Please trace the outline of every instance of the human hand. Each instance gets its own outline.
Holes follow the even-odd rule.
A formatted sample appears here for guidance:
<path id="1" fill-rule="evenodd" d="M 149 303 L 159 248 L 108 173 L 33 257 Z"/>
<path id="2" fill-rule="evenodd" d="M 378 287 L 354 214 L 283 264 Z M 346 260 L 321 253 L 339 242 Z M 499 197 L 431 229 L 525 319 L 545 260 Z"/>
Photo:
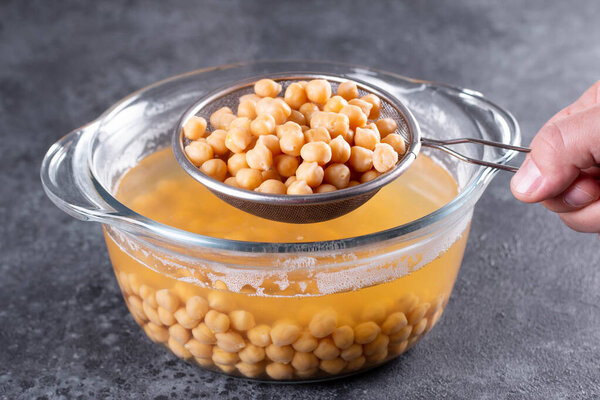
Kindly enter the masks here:
<path id="1" fill-rule="evenodd" d="M 511 190 L 516 198 L 527 203 L 541 202 L 548 209 L 557 213 L 563 222 L 575 231 L 600 233 L 600 80 L 584 93 L 576 102 L 557 113 L 539 131 L 531 143 L 531 151 L 511 182 Z"/>

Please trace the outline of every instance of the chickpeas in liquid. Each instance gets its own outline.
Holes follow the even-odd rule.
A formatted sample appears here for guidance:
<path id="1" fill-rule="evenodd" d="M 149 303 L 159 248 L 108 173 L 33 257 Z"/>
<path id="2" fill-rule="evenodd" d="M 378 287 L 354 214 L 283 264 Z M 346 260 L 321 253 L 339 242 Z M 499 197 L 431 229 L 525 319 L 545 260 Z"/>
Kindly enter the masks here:
<path id="1" fill-rule="evenodd" d="M 223 281 L 204 282 L 206 287 L 183 281 L 171 271 L 153 271 L 132 257 L 107 230 L 106 236 L 109 252 L 122 292 L 133 317 L 152 341 L 163 344 L 178 357 L 194 362 L 205 368 L 243 377 L 266 380 L 312 380 L 353 373 L 382 363 L 399 355 L 414 346 L 439 320 L 452 288 L 463 254 L 466 238 L 465 233 L 444 253 L 428 264 L 399 279 L 354 290 L 328 294 L 321 294 L 316 283 L 309 278 L 303 288 L 295 286 L 283 291 L 283 295 L 271 296 L 267 290 L 260 295 L 251 289 L 232 292 Z M 456 184 L 444 169 L 422 154 L 404 175 L 383 189 L 361 208 L 341 218 L 316 224 L 298 225 L 267 221 L 242 212 L 220 201 L 179 168 L 168 148 L 148 157 L 126 174 L 118 188 L 117 198 L 132 209 L 157 221 L 185 230 L 216 237 L 241 240 L 283 242 L 329 240 L 375 232 L 413 220 L 440 207 L 456 195 Z M 265 282 L 264 286 L 278 287 L 275 282 Z"/>

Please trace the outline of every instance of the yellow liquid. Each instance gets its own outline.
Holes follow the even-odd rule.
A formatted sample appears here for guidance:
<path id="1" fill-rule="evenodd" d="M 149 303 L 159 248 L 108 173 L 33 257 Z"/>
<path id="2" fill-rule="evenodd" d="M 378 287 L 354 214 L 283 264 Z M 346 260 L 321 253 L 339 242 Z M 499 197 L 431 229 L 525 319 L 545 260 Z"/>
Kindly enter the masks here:
<path id="1" fill-rule="evenodd" d="M 203 367 L 218 368 L 226 372 L 265 379 L 312 379 L 347 373 L 375 365 L 401 353 L 416 343 L 439 319 L 451 291 L 459 268 L 467 238 L 466 230 L 449 249 L 428 264 L 400 278 L 352 290 L 323 294 L 313 275 L 305 271 L 290 271 L 291 281 L 304 283 L 282 287 L 279 277 L 265 277 L 261 291 L 245 286 L 241 292 L 233 293 L 221 282 L 204 280 L 201 286 L 176 279 L 185 277 L 169 269 L 154 271 L 136 260 L 136 254 L 126 252 L 107 231 L 106 238 L 110 256 L 129 307 L 137 321 L 154 341 L 167 343 L 173 352 L 184 359 L 194 356 L 178 345 L 168 332 L 169 321 L 157 320 L 150 308 L 158 309 L 154 292 L 165 288 L 178 299 L 179 307 L 184 310 L 190 298 L 198 295 L 210 302 L 210 308 L 226 314 L 235 310 L 243 310 L 252 314 L 256 323 L 272 327 L 282 320 L 297 326 L 302 331 L 307 330 L 311 320 L 322 310 L 328 310 L 336 316 L 338 327 L 346 325 L 354 329 L 361 323 L 372 321 L 380 327 L 379 342 L 389 344 L 375 355 L 362 343 L 364 362 L 344 360 L 339 354 L 339 370 L 326 363 L 311 373 L 299 371 L 289 362 L 266 369 L 273 361 L 265 357 L 256 371 L 223 364 L 202 358 L 196 359 Z M 366 204 L 350 214 L 331 221 L 302 225 L 273 222 L 244 213 L 222 202 L 180 169 L 168 148 L 148 156 L 122 178 L 116 196 L 120 201 L 137 212 L 159 222 L 181 229 L 213 237 L 260 242 L 306 242 L 339 239 L 367 234 L 391 228 L 423 216 L 439 208 L 457 195 L 457 185 L 447 171 L 430 159 L 421 155 L 403 176 L 383 189 Z M 400 311 L 408 320 L 400 332 L 391 332 L 389 320 Z M 230 329 L 239 334 L 249 343 L 247 332 Z M 190 340 L 194 340 L 193 329 L 188 329 Z M 147 313 L 138 305 L 145 302 Z M 272 372 L 278 368 L 284 373 Z"/>

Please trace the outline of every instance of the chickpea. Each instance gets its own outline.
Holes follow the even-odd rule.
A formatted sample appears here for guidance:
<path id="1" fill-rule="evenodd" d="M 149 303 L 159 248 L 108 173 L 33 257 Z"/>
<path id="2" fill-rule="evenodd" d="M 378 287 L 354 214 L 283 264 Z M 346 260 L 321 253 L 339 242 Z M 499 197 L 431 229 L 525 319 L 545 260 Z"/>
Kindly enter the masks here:
<path id="1" fill-rule="evenodd" d="M 217 333 L 215 334 L 217 341 L 217 346 L 222 349 L 228 352 L 234 353 L 239 351 L 245 347 L 245 343 L 243 337 L 237 333 L 233 332 L 228 332 L 224 333 Z"/>
<path id="2" fill-rule="evenodd" d="M 279 346 L 272 344 L 265 348 L 265 353 L 268 358 L 273 361 L 278 362 L 284 363 L 288 363 L 293 359 L 294 351 L 292 347 L 288 345 L 283 346 Z"/>
<path id="3" fill-rule="evenodd" d="M 299 133 L 302 133 L 302 127 L 298 124 L 294 122 L 290 121 L 288 121 L 282 125 L 278 125 L 276 128 L 276 134 L 279 139 L 280 139 L 285 135 L 289 133 L 296 135 Z"/>
<path id="4" fill-rule="evenodd" d="M 315 188 L 319 186 L 322 182 L 324 177 L 324 171 L 322 167 L 316 162 L 305 161 L 296 169 L 296 175 L 297 179 L 301 181 L 305 181 L 311 188 Z"/>
<path id="5" fill-rule="evenodd" d="M 355 105 L 349 104 L 341 108 L 340 113 L 342 115 L 346 115 L 349 120 L 349 125 L 350 129 L 352 129 L 365 126 L 367 122 L 367 116 L 363 112 L 361 108 Z"/>
<path id="6" fill-rule="evenodd" d="M 192 330 L 192 334 L 196 340 L 202 343 L 211 345 L 216 344 L 217 340 L 214 332 L 210 329 L 206 323 L 200 323 Z"/>
<path id="7" fill-rule="evenodd" d="M 305 144 L 302 148 L 300 154 L 305 162 L 315 162 L 320 165 L 324 165 L 328 163 L 331 159 L 332 154 L 330 146 L 324 142 L 319 141 L 317 142 L 310 142 Z"/>
<path id="8" fill-rule="evenodd" d="M 299 162 L 297 158 L 293 156 L 285 154 L 275 156 L 274 163 L 275 168 L 279 174 L 283 177 L 288 178 L 294 175 L 299 165 Z"/>
<path id="9" fill-rule="evenodd" d="M 223 160 L 219 159 L 210 159 L 203 163 L 200 169 L 203 173 L 213 178 L 214 179 L 222 182 L 225 178 L 227 174 L 227 165 Z"/>
<path id="10" fill-rule="evenodd" d="M 325 169 L 324 174 L 324 182 L 334 185 L 337 189 L 342 189 L 348 186 L 351 176 L 351 172 L 349 168 L 344 164 L 339 163 L 335 163 L 330 165 Z"/>
<path id="11" fill-rule="evenodd" d="M 225 144 L 228 149 L 235 153 L 242 153 L 250 144 L 252 140 L 252 136 L 248 131 L 243 128 L 239 127 L 233 127 L 227 132 L 225 140 Z"/>
<path id="12" fill-rule="evenodd" d="M 409 312 L 410 312 L 416 308 L 419 303 L 419 300 L 417 296 L 413 293 L 409 293 L 405 295 L 398 301 L 398 308 L 400 309 L 408 316 Z"/>
<path id="13" fill-rule="evenodd" d="M 266 325 L 259 325 L 249 330 L 247 334 L 248 340 L 253 344 L 260 347 L 264 347 L 268 346 L 271 342 L 270 331 L 270 327 Z"/>
<path id="14" fill-rule="evenodd" d="M 120 271 L 119 274 L 119 278 L 118 280 L 122 291 L 126 294 L 131 294 L 131 288 L 129 284 L 129 280 L 128 275 L 124 271 Z"/>
<path id="15" fill-rule="evenodd" d="M 282 89 L 281 85 L 273 80 L 269 79 L 262 79 L 257 81 L 254 86 L 254 90 L 257 95 L 261 97 L 275 97 L 280 93 Z"/>
<path id="16" fill-rule="evenodd" d="M 281 380 L 290 379 L 293 377 L 293 369 L 290 365 L 274 362 L 276 363 L 271 363 L 266 366 L 266 371 L 267 375 L 273 379 L 277 380 Z"/>
<path id="17" fill-rule="evenodd" d="M 295 131 L 290 130 L 283 133 L 281 137 L 279 142 L 281 150 L 284 153 L 293 156 L 299 156 L 301 152 L 301 149 L 304 144 L 304 136 L 301 130 Z"/>
<path id="18" fill-rule="evenodd" d="M 337 313 L 332 310 L 323 310 L 314 315 L 310 322 L 308 327 L 310 332 L 314 337 L 318 338 L 322 338 L 327 336 L 334 332 L 337 326 Z"/>
<path id="19" fill-rule="evenodd" d="M 300 336 L 292 345 L 292 346 L 296 351 L 304 353 L 313 351 L 318 345 L 318 340 L 313 336 L 312 336 L 310 332 L 303 332 Z"/>
<path id="20" fill-rule="evenodd" d="M 237 171 L 236 177 L 236 181 L 239 187 L 244 189 L 253 190 L 259 186 L 262 182 L 262 175 L 260 171 L 255 169 L 249 168 L 243 168 Z"/>
<path id="21" fill-rule="evenodd" d="M 321 127 L 327 129 L 332 137 L 335 137 L 341 135 L 346 139 L 348 137 L 350 128 L 350 122 L 348 116 L 342 113 L 341 114 L 321 111 L 316 111 L 310 120 L 310 127 L 313 129 Z"/>
<path id="22" fill-rule="evenodd" d="M 240 100 L 237 110 L 237 115 L 241 117 L 246 117 L 252 119 L 256 118 L 255 102 L 253 102 L 249 100 L 244 101 Z"/>
<path id="23" fill-rule="evenodd" d="M 417 324 L 413 326 L 413 329 L 411 333 L 411 336 L 418 336 L 422 334 L 425 330 L 427 326 L 428 322 L 428 318 L 422 318 Z"/>
<path id="24" fill-rule="evenodd" d="M 341 83 L 338 87 L 337 94 L 344 98 L 344 99 L 348 101 L 358 97 L 359 95 L 357 86 L 355 82 L 350 81 L 346 81 Z"/>
<path id="25" fill-rule="evenodd" d="M 308 82 L 305 89 L 308 99 L 313 102 L 319 104 L 324 104 L 330 99 L 332 92 L 330 83 L 326 80 L 320 79 L 316 79 Z"/>
<path id="26" fill-rule="evenodd" d="M 168 330 L 171 338 L 172 338 L 183 345 L 184 344 L 188 342 L 191 336 L 189 330 L 178 324 L 171 325 Z"/>
<path id="27" fill-rule="evenodd" d="M 404 313 L 399 311 L 400 312 L 395 312 L 391 314 L 387 317 L 382 325 L 382 332 L 387 335 L 391 335 L 396 333 L 400 330 L 407 325 L 407 319 Z"/>
<path id="28" fill-rule="evenodd" d="M 170 350 L 178 357 L 185 359 L 191 358 L 192 354 L 181 344 L 172 337 L 170 337 L 167 343 Z"/>
<path id="29" fill-rule="evenodd" d="M 320 111 L 318 106 L 312 103 L 308 102 L 300 106 L 299 110 L 304 116 L 306 121 L 310 123 L 311 120 L 315 113 Z"/>
<path id="30" fill-rule="evenodd" d="M 388 349 L 386 348 L 381 351 L 377 353 L 367 356 L 367 361 L 371 362 L 369 363 L 377 364 L 382 362 L 387 358 L 388 354 Z"/>
<path id="31" fill-rule="evenodd" d="M 184 346 L 194 357 L 199 358 L 212 358 L 213 346 L 202 343 L 194 339 L 190 339 Z"/>
<path id="32" fill-rule="evenodd" d="M 143 300 L 143 302 L 148 304 L 150 307 L 154 308 L 158 307 L 158 303 L 156 302 L 155 291 L 154 289 L 144 284 L 140 287 L 140 295 Z"/>
<path id="33" fill-rule="evenodd" d="M 412 331 L 413 327 L 410 325 L 406 325 L 397 332 L 391 335 L 390 336 L 390 343 L 395 344 L 397 344 L 406 340 L 410 335 Z"/>
<path id="34" fill-rule="evenodd" d="M 338 136 L 332 140 L 329 144 L 332 152 L 332 156 L 331 161 L 335 163 L 344 163 L 348 161 L 350 157 L 351 151 L 351 146 L 342 136 Z"/>
<path id="35" fill-rule="evenodd" d="M 253 149 L 247 151 L 246 156 L 246 161 L 250 168 L 265 171 L 269 169 L 273 166 L 273 155 L 269 149 L 265 145 L 261 144 L 257 144 Z"/>
<path id="36" fill-rule="evenodd" d="M 299 124 L 301 127 L 306 125 L 306 119 L 304 115 L 300 112 L 296 110 L 292 110 L 290 115 L 288 118 L 288 122 L 293 122 Z"/>
<path id="37" fill-rule="evenodd" d="M 355 342 L 359 344 L 366 344 L 372 342 L 377 336 L 381 330 L 379 326 L 373 321 L 368 321 L 370 322 L 365 322 L 358 325 L 354 328 Z"/>
<path id="38" fill-rule="evenodd" d="M 384 143 L 380 143 L 375 146 L 375 150 L 373 153 L 373 166 L 378 172 L 383 173 L 388 171 L 394 168 L 398 160 L 398 154 L 391 145 Z"/>
<path id="39" fill-rule="evenodd" d="M 204 137 L 206 130 L 207 122 L 204 118 L 196 116 L 192 116 L 183 126 L 183 132 L 186 138 L 193 140 L 197 140 Z"/>
<path id="40" fill-rule="evenodd" d="M 360 99 L 353 99 L 348 102 L 349 106 L 350 105 L 358 106 L 362 111 L 367 118 L 367 120 L 370 114 L 372 106 L 373 108 L 372 104 L 364 100 Z"/>
<path id="41" fill-rule="evenodd" d="M 290 106 L 286 103 L 284 99 L 280 97 L 277 97 L 273 99 L 274 103 L 280 106 L 284 114 L 286 119 L 290 117 L 291 115 L 292 110 Z M 281 122 L 284 123 L 285 121 Z"/>
<path id="42" fill-rule="evenodd" d="M 332 112 L 338 113 L 344 106 L 348 104 L 348 102 L 342 97 L 338 95 L 331 97 L 323 107 L 323 111 Z"/>
<path id="43" fill-rule="evenodd" d="M 284 99 L 289 106 L 294 109 L 299 109 L 303 104 L 307 102 L 307 97 L 306 92 L 303 86 L 295 82 L 290 84 L 287 88 L 285 92 Z"/>
<path id="44" fill-rule="evenodd" d="M 366 361 L 366 359 L 363 355 L 349 362 L 347 366 L 347 369 L 351 371 L 360 370 L 358 369 L 362 368 Z"/>
<path id="45" fill-rule="evenodd" d="M 157 309 L 157 312 L 160 320 L 162 324 L 168 326 L 172 325 L 176 322 L 174 317 L 172 313 L 164 308 L 159 306 Z"/>
<path id="46" fill-rule="evenodd" d="M 375 179 L 381 175 L 378 171 L 374 170 L 371 170 L 364 173 L 360 176 L 360 183 L 365 183 Z"/>
<path id="47" fill-rule="evenodd" d="M 194 141 L 189 144 L 185 146 L 185 152 L 189 160 L 197 167 L 201 166 L 204 162 L 213 158 L 214 154 L 212 147 L 206 142 Z"/>
<path id="48" fill-rule="evenodd" d="M 225 314 L 219 312 L 215 310 L 209 310 L 206 315 L 204 320 L 206 325 L 214 332 L 220 333 L 225 332 L 229 329 L 230 323 L 229 317 Z"/>
<path id="49" fill-rule="evenodd" d="M 301 125 L 301 129 L 304 134 L 308 129 L 309 131 L 310 127 L 306 125 Z"/>
<path id="50" fill-rule="evenodd" d="M 370 114 L 369 112 L 368 117 L 370 119 L 376 119 L 379 117 L 381 108 L 381 99 L 377 96 L 373 94 L 369 94 L 364 96 L 360 99 L 371 104 Z"/>
<path id="51" fill-rule="evenodd" d="M 240 362 L 236 364 L 236 367 L 241 374 L 249 378 L 254 378 L 258 376 L 262 373 L 263 369 L 262 365 L 258 364 L 249 364 L 245 362 Z"/>
<path id="52" fill-rule="evenodd" d="M 233 311 L 229 314 L 231 325 L 233 328 L 241 332 L 249 330 L 255 326 L 255 322 L 254 315 L 248 311 L 242 310 Z"/>
<path id="53" fill-rule="evenodd" d="M 284 183 L 279 180 L 275 179 L 270 179 L 263 182 L 259 187 L 254 190 L 262 193 L 279 194 L 286 194 L 287 189 Z"/>
<path id="54" fill-rule="evenodd" d="M 262 361 L 265 357 L 265 352 L 264 348 L 252 344 L 248 344 L 245 348 L 238 353 L 239 356 L 242 361 L 249 364 L 254 364 Z"/>
<path id="55" fill-rule="evenodd" d="M 137 310 L 136 313 L 140 316 L 142 320 L 148 320 L 158 325 L 161 325 L 161 322 L 155 309 L 150 306 L 146 301 L 142 301 L 144 302 L 141 302 L 141 310 Z"/>
<path id="56" fill-rule="evenodd" d="M 372 321 L 377 324 L 381 324 L 383 322 L 387 315 L 386 305 L 380 302 L 374 302 L 367 305 L 361 314 L 361 321 Z"/>
<path id="57" fill-rule="evenodd" d="M 225 130 L 217 129 L 209 135 L 206 139 L 207 143 L 212 147 L 214 155 L 222 155 L 226 154 L 229 150 L 225 144 L 225 141 L 227 133 Z"/>
<path id="58" fill-rule="evenodd" d="M 357 172 L 366 172 L 372 168 L 373 160 L 373 153 L 372 151 L 359 146 L 353 146 L 351 149 L 351 154 L 348 162 L 353 169 Z"/>
<path id="59" fill-rule="evenodd" d="M 218 347 L 214 347 L 213 350 L 212 359 L 215 364 L 230 365 L 235 365 L 239 361 L 239 357 L 237 353 L 233 352 L 228 352 Z"/>
<path id="60" fill-rule="evenodd" d="M 163 289 L 156 292 L 156 300 L 159 306 L 172 313 L 174 313 L 178 308 L 180 303 L 178 297 L 167 289 Z"/>
<path id="61" fill-rule="evenodd" d="M 281 177 L 277 171 L 276 169 L 272 168 L 270 170 L 264 171 L 261 172 L 263 180 L 263 182 L 267 180 L 274 180 L 281 181 Z"/>
<path id="62" fill-rule="evenodd" d="M 369 356 L 386 351 L 387 347 L 389 343 L 389 336 L 380 333 L 374 340 L 369 343 L 364 345 L 364 355 Z"/>
<path id="63" fill-rule="evenodd" d="M 269 97 L 265 97 L 256 103 L 255 109 L 258 116 L 265 114 L 270 115 L 273 117 L 277 125 L 283 124 L 286 120 L 289 115 L 288 110 L 291 112 L 288 105 L 283 101 L 280 102 L 275 99 Z"/>
<path id="64" fill-rule="evenodd" d="M 280 321 L 275 324 L 271 330 L 270 335 L 271 339 L 274 345 L 281 346 L 289 345 L 296 341 L 300 334 L 300 330 L 298 326 L 294 323 L 286 321 Z"/>
<path id="65" fill-rule="evenodd" d="M 248 168 L 249 167 L 246 161 L 246 153 L 235 153 L 228 159 L 227 164 L 228 172 L 234 177 L 236 176 L 239 170 Z"/>
<path id="66" fill-rule="evenodd" d="M 409 324 L 411 325 L 415 325 L 416 324 L 423 318 L 430 307 L 430 303 L 422 303 L 407 315 L 407 319 Z"/>
<path id="67" fill-rule="evenodd" d="M 315 193 L 327 193 L 332 192 L 338 190 L 334 185 L 328 184 L 320 184 L 322 185 L 318 186 L 314 192 Z"/>
<path id="68" fill-rule="evenodd" d="M 290 364 L 297 370 L 300 371 L 306 371 L 315 368 L 319 366 L 319 360 L 313 353 L 307 352 L 296 352 Z"/>
<path id="69" fill-rule="evenodd" d="M 343 350 L 350 348 L 354 342 L 354 332 L 352 328 L 348 325 L 344 325 L 334 330 L 332 334 L 332 338 L 335 345 L 339 348 Z"/>
<path id="70" fill-rule="evenodd" d="M 330 143 L 331 137 L 328 130 L 322 127 L 312 129 L 307 129 L 304 133 L 306 143 L 313 142 L 321 142 Z"/>
<path id="71" fill-rule="evenodd" d="M 297 179 L 295 175 L 293 176 L 288 177 L 284 183 L 287 188 L 289 188 L 293 182 L 294 183 Z M 309 188 L 310 190 L 310 187 Z M 312 192 L 312 189 L 311 190 Z"/>
<path id="72" fill-rule="evenodd" d="M 388 144 L 393 147 L 396 152 L 400 155 L 404 154 L 406 150 L 406 145 L 404 140 L 401 135 L 395 134 L 389 134 L 382 139 L 382 143 Z"/>
<path id="73" fill-rule="evenodd" d="M 313 368 L 303 371 L 297 370 L 295 371 L 295 375 L 300 378 L 306 379 L 307 378 L 311 378 L 315 376 L 318 372 L 318 368 Z"/>
<path id="74" fill-rule="evenodd" d="M 320 369 L 332 375 L 337 375 L 346 367 L 347 363 L 343 360 L 339 358 L 337 358 L 330 360 L 322 360 L 319 365 Z"/>
<path id="75" fill-rule="evenodd" d="M 382 138 L 386 137 L 389 134 L 394 133 L 397 128 L 397 124 L 396 121 L 391 118 L 385 118 L 383 119 L 378 120 L 374 123 L 376 124 L 378 128 Z"/>
<path id="76" fill-rule="evenodd" d="M 222 107 L 211 115 L 209 119 L 211 125 L 216 129 L 228 129 L 229 125 L 232 120 L 236 118 L 233 114 L 232 110 L 228 107 Z"/>
<path id="77" fill-rule="evenodd" d="M 355 132 L 354 139 L 354 144 L 370 150 L 375 150 L 376 145 L 380 143 L 379 133 L 373 130 L 369 129 L 365 129 L 358 127 Z"/>
<path id="78" fill-rule="evenodd" d="M 320 340 L 318 346 L 313 352 L 319 359 L 324 360 L 331 360 L 336 358 L 340 355 L 340 350 L 336 346 L 331 338 L 325 338 Z"/>
<path id="79" fill-rule="evenodd" d="M 235 366 L 233 365 L 226 365 L 218 363 L 214 363 L 215 367 L 216 366 L 222 371 L 227 374 L 230 374 L 234 372 L 235 370 Z"/>
<path id="80" fill-rule="evenodd" d="M 239 99 L 240 102 L 248 101 L 254 104 L 256 104 L 261 98 L 261 97 L 253 93 L 249 93 L 251 94 L 242 95 Z"/>
<path id="81" fill-rule="evenodd" d="M 228 128 L 228 130 L 230 130 L 234 128 L 239 128 L 244 130 L 248 132 L 250 132 L 251 119 L 250 119 L 246 117 L 237 117 L 233 120 L 232 120 Z"/>
<path id="82" fill-rule="evenodd" d="M 173 314 L 177 322 L 182 326 L 187 329 L 191 329 L 195 327 L 198 323 L 198 320 L 195 319 L 190 317 L 187 313 L 185 309 L 186 308 L 180 308 Z"/>
<path id="83" fill-rule="evenodd" d="M 163 343 L 167 341 L 169 338 L 169 334 L 168 329 L 152 322 L 147 323 L 148 328 L 153 335 L 156 340 Z"/>
<path id="84" fill-rule="evenodd" d="M 238 187 L 239 187 L 237 183 L 236 179 L 233 175 L 232 177 L 229 177 L 224 180 L 224 183 L 231 186 Z"/>
<path id="85" fill-rule="evenodd" d="M 352 344 L 352 345 L 342 351 L 340 355 L 343 360 L 347 361 L 351 361 L 361 356 L 363 352 L 363 346 L 359 344 Z"/>
<path id="86" fill-rule="evenodd" d="M 261 114 L 256 117 L 250 124 L 250 131 L 253 135 L 258 137 L 262 135 L 270 135 L 274 133 L 277 125 L 275 120 L 272 115 L 266 114 Z"/>
<path id="87" fill-rule="evenodd" d="M 398 344 L 392 345 L 390 347 L 390 351 L 392 354 L 393 355 L 398 355 L 402 354 L 406 350 L 408 343 L 406 340 Z"/>

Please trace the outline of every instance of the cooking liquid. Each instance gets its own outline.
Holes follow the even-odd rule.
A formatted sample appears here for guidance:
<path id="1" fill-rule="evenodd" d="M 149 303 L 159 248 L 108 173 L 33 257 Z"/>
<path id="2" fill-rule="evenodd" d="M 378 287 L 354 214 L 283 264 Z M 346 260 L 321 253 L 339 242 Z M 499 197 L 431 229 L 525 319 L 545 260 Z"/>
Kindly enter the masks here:
<path id="1" fill-rule="evenodd" d="M 261 288 L 245 286 L 239 294 L 229 291 L 223 282 L 202 282 L 206 287 L 175 279 L 178 273 L 152 270 L 127 253 L 107 231 L 106 238 L 110 256 L 129 307 L 136 320 L 154 341 L 167 343 L 173 352 L 183 358 L 195 357 L 202 366 L 212 368 L 217 367 L 226 372 L 265 379 L 312 379 L 347 373 L 375 365 L 401 353 L 415 344 L 439 319 L 453 286 L 462 258 L 467 238 L 467 229 L 449 248 L 432 261 L 398 279 L 352 290 L 323 294 L 314 277 L 306 276 L 303 285 L 292 284 L 287 287 L 266 278 Z M 440 208 L 457 195 L 457 184 L 446 170 L 425 155 L 421 155 L 401 177 L 385 187 L 363 206 L 349 214 L 334 220 L 313 224 L 286 224 L 263 219 L 240 211 L 221 201 L 183 171 L 168 148 L 148 156 L 126 174 L 121 181 L 116 194 L 118 200 L 140 214 L 167 225 L 203 235 L 226 239 L 263 242 L 309 242 L 339 239 L 372 233 L 391 228 L 414 220 Z M 372 321 L 380 327 L 378 342 L 385 343 L 375 354 L 364 342 L 362 358 L 343 359 L 343 347 L 336 358 L 339 362 L 320 360 L 321 365 L 311 373 L 297 369 L 292 362 L 277 362 L 265 356 L 260 368 L 234 367 L 239 360 L 226 364 L 188 352 L 194 346 L 176 342 L 168 328 L 171 321 L 157 320 L 150 308 L 158 309 L 154 292 L 166 288 L 179 299 L 182 310 L 191 297 L 200 296 L 210 302 L 210 308 L 226 314 L 235 310 L 244 310 L 252 314 L 256 323 L 272 327 L 282 320 L 294 324 L 302 331 L 306 330 L 312 318 L 322 310 L 328 310 L 336 316 L 338 327 L 347 325 L 354 329 L 361 323 Z M 407 320 L 401 330 L 389 329 L 390 323 L 386 324 L 391 314 L 402 312 Z M 245 331 L 235 331 L 249 344 Z M 184 339 L 194 340 L 193 327 Z M 421 255 L 415 253 L 412 268 L 417 264 Z M 145 312 L 140 305 L 145 303 Z"/>

